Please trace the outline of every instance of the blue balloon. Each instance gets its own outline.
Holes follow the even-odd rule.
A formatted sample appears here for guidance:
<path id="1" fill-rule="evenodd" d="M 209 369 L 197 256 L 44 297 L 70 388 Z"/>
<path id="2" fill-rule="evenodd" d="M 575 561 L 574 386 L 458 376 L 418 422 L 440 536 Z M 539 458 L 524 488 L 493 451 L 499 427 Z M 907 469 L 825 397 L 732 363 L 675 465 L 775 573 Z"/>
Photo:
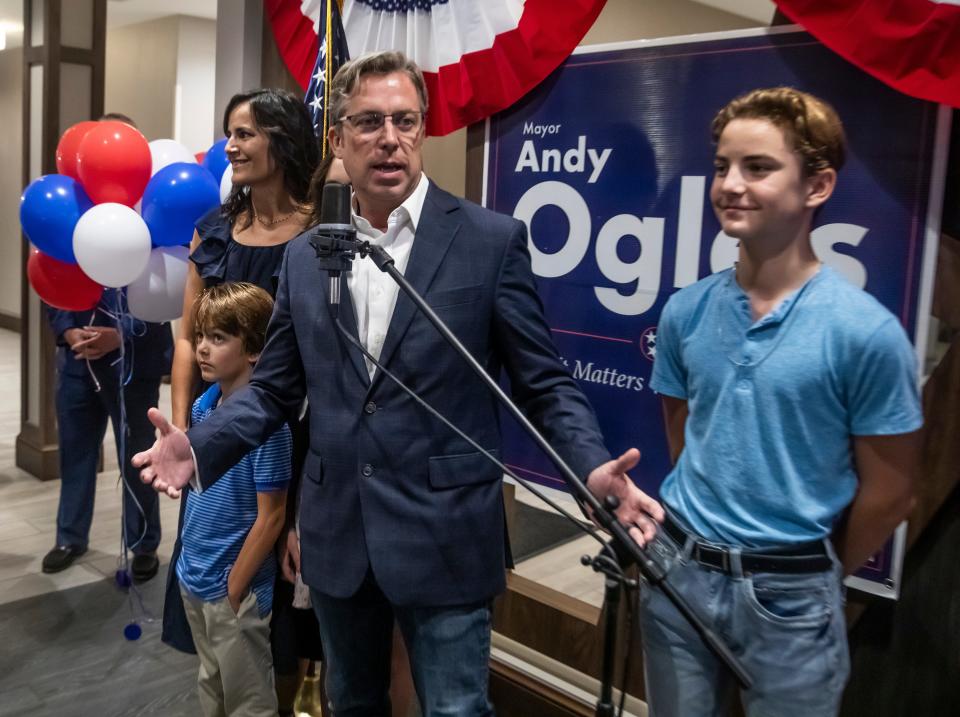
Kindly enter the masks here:
<path id="1" fill-rule="evenodd" d="M 217 182 L 218 187 L 224 172 L 229 163 L 225 150 L 227 139 L 225 138 L 214 143 L 207 151 L 202 162 L 202 166 L 206 168 L 213 175 Z"/>
<path id="2" fill-rule="evenodd" d="M 20 217 L 21 226 L 29 241 L 43 253 L 70 264 L 77 264 L 72 244 L 74 229 L 81 215 L 94 205 L 80 184 L 72 178 L 57 174 L 42 176 L 30 184 L 21 196 Z"/>
<path id="3" fill-rule="evenodd" d="M 131 641 L 137 641 L 142 635 L 142 627 L 136 622 L 131 622 L 124 627 L 123 634 L 126 640 Z"/>
<path id="4" fill-rule="evenodd" d="M 190 244 L 196 221 L 211 209 L 220 205 L 219 187 L 210 172 L 197 164 L 180 162 L 168 165 L 157 172 L 150 180 L 143 194 L 141 214 L 149 229 L 154 247 Z"/>
<path id="5" fill-rule="evenodd" d="M 118 569 L 115 573 L 115 581 L 118 587 L 125 589 L 129 588 L 132 584 L 132 580 L 130 572 L 124 569 Z"/>

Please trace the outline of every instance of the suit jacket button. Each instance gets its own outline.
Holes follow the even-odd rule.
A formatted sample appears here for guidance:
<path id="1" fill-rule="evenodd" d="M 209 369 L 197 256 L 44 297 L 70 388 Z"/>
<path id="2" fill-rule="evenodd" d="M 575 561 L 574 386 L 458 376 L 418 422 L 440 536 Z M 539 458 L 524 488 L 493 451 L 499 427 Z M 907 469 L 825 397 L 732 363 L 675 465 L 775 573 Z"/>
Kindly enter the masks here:
<path id="1" fill-rule="evenodd" d="M 374 467 L 370 464 L 364 464 L 361 469 L 361 472 L 364 477 L 369 477 L 373 475 L 374 471 Z"/>
<path id="2" fill-rule="evenodd" d="M 375 402 L 371 401 L 365 405 L 364 410 L 366 414 L 372 414 L 376 412 L 377 406 Z"/>

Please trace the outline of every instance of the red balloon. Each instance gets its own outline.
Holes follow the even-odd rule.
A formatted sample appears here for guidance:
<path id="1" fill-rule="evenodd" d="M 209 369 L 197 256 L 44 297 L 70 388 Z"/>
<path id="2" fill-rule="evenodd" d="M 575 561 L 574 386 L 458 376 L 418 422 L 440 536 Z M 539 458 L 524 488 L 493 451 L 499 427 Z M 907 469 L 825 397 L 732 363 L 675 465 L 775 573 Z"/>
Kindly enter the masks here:
<path id="1" fill-rule="evenodd" d="M 47 255 L 33 248 L 27 263 L 27 276 L 31 285 L 43 301 L 56 308 L 72 311 L 81 311 L 93 308 L 97 305 L 103 292 L 103 288 L 87 276 L 78 265 L 65 263 Z"/>
<path id="2" fill-rule="evenodd" d="M 152 158 L 147 140 L 139 131 L 131 126 L 119 121 L 103 121 L 97 123 L 81 140 L 78 150 L 78 173 L 84 189 L 95 204 L 113 202 L 132 207 L 140 198 L 150 178 L 152 167 Z"/>
<path id="3" fill-rule="evenodd" d="M 198 164 L 202 164 L 204 158 L 206 154 L 205 150 L 200 152 L 194 154 L 195 158 Z"/>
<path id="4" fill-rule="evenodd" d="M 82 121 L 72 126 L 65 131 L 58 144 L 56 152 L 56 164 L 58 172 L 79 181 L 77 152 L 80 142 L 91 129 L 97 126 L 97 121 Z"/>

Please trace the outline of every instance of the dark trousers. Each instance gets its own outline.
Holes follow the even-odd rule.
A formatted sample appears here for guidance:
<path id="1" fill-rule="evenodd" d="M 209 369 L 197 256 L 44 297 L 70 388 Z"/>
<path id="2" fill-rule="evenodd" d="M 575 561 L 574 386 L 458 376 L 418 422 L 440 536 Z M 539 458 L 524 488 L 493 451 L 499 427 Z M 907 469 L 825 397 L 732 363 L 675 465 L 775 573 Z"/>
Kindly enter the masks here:
<path id="1" fill-rule="evenodd" d="M 491 626 L 491 604 L 487 601 L 464 606 L 412 607 L 391 605 L 377 585 L 371 572 L 356 595 L 346 599 L 333 598 L 311 588 L 311 599 L 318 618 L 323 646 L 328 662 L 326 687 L 335 717 L 389 717 L 391 710 L 389 695 L 392 637 L 394 621 L 398 624 L 408 651 L 413 680 L 424 717 L 493 717 L 494 713 L 487 697 Z"/>
<path id="2" fill-rule="evenodd" d="M 136 554 L 156 552 L 161 536 L 158 495 L 151 486 L 143 484 L 130 462 L 132 454 L 148 449 L 155 441 L 155 431 L 146 414 L 148 409 L 158 404 L 160 378 L 134 378 L 123 388 L 128 431 L 124 455 L 120 455 L 121 448 L 119 391 L 117 379 L 110 375 L 97 374 L 102 388 L 99 392 L 90 376 L 61 372 L 58 378 L 56 397 L 59 438 L 59 455 L 61 486 L 57 523 L 57 544 L 86 548 L 93 514 L 99 449 L 105 434 L 108 417 L 113 424 L 123 482 L 124 527 L 127 546 Z"/>

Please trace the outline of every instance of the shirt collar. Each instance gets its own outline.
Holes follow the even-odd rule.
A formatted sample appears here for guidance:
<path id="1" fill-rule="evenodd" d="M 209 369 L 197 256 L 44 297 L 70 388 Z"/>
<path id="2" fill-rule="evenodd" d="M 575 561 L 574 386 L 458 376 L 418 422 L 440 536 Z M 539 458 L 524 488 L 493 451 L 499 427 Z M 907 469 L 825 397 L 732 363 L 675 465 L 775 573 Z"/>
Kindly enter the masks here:
<path id="1" fill-rule="evenodd" d="M 390 218 L 397 217 L 397 221 L 404 222 L 403 213 L 411 224 L 412 232 L 416 232 L 430 182 L 422 171 L 420 177 L 414 190 L 401 205 L 391 212 Z M 359 232 L 369 235 L 376 235 L 381 233 L 364 218 L 356 213 L 355 206 L 352 202 L 351 209 L 353 223 Z"/>
<path id="2" fill-rule="evenodd" d="M 829 267 L 821 263 L 818 271 L 793 292 L 783 299 L 778 306 L 759 320 L 752 323 L 751 329 L 758 329 L 765 326 L 782 323 L 791 312 L 793 308 L 807 292 L 807 289 L 820 281 L 821 277 L 830 271 Z M 727 291 L 731 293 L 739 311 L 745 312 L 749 316 L 751 311 L 749 297 L 737 281 L 735 267 L 728 270 L 729 274 L 726 279 Z"/>

